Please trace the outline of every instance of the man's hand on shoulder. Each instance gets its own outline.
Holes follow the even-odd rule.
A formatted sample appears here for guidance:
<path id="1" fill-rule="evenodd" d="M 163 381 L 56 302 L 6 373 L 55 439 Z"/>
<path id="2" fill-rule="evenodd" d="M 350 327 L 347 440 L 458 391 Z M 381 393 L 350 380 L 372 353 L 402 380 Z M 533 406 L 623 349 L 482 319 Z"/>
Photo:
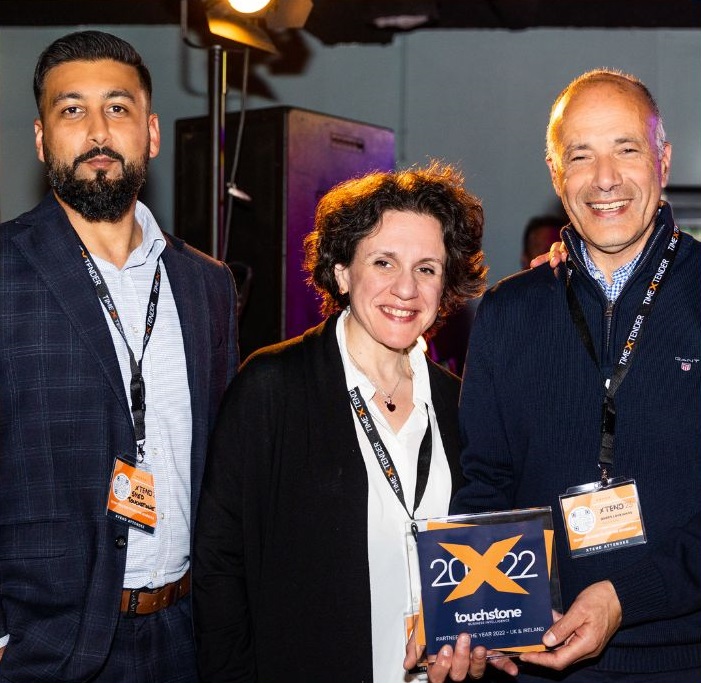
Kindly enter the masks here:
<path id="1" fill-rule="evenodd" d="M 552 269 L 556 269 L 560 263 L 566 261 L 568 253 L 564 242 L 554 242 L 551 246 L 549 252 L 536 256 L 530 263 L 530 268 L 535 268 L 545 263 L 549 263 Z"/>

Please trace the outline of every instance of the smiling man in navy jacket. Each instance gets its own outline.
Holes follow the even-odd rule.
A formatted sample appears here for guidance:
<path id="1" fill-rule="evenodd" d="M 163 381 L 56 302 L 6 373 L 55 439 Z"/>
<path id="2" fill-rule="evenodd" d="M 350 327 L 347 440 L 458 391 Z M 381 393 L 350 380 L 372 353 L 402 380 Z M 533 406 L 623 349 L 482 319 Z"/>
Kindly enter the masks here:
<path id="1" fill-rule="evenodd" d="M 473 512 L 550 505 L 553 512 L 558 562 L 565 613 L 542 638 L 551 651 L 520 655 L 521 662 L 501 660 L 497 665 L 522 683 L 535 681 L 659 683 L 701 681 L 701 457 L 701 244 L 676 229 L 670 206 L 660 198 L 669 176 L 671 153 L 656 102 L 638 78 L 600 69 L 575 79 L 554 102 L 547 132 L 547 161 L 555 188 L 572 222 L 562 232 L 570 256 L 555 272 L 545 265 L 503 280 L 484 296 L 471 336 L 460 407 L 463 470 L 467 483 L 453 501 L 451 512 Z M 484 648 L 469 649 L 469 639 L 462 637 L 455 652 L 444 646 L 430 674 L 431 680 L 462 679 L 468 668 L 479 677 L 484 669 Z M 626 510 L 624 517 L 604 513 L 612 504 Z M 571 490 L 583 486 L 586 499 Z M 499 675 L 489 667 L 486 676 Z"/>
<path id="2" fill-rule="evenodd" d="M 137 200 L 149 160 L 158 154 L 160 135 L 157 115 L 152 113 L 150 73 L 132 46 L 111 34 L 88 30 L 63 37 L 44 50 L 36 67 L 34 87 L 40 117 L 35 121 L 36 151 L 47 170 L 51 191 L 37 207 L 0 227 L 0 682 L 196 683 L 196 675 L 189 600 L 189 566 L 191 538 L 208 436 L 222 395 L 236 368 L 236 296 L 231 273 L 221 264 L 163 233 L 148 209 Z"/>

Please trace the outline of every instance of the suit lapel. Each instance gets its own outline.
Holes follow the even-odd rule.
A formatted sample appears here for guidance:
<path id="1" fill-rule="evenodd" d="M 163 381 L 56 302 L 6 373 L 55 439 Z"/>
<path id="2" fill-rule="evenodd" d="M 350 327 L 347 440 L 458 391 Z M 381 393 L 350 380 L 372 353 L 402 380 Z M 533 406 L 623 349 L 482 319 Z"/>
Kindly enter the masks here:
<path id="1" fill-rule="evenodd" d="M 208 432 L 208 424 L 210 404 L 211 333 L 209 319 L 209 306 L 202 269 L 198 263 L 184 254 L 179 243 L 173 241 L 166 236 L 167 245 L 162 256 L 178 312 L 183 339 L 190 392 L 193 429 L 192 440 L 192 468 L 191 472 L 192 492 L 191 499 L 193 507 L 199 496 L 199 490 L 203 472 Z"/>
<path id="2" fill-rule="evenodd" d="M 120 404 L 131 419 L 131 413 L 127 400 L 116 354 L 110 333 L 94 286 L 86 270 L 73 229 L 66 215 L 52 195 L 48 195 L 34 210 L 19 218 L 18 222 L 27 224 L 29 228 L 16 236 L 15 244 L 46 285 L 48 290 L 63 310 L 83 342 L 102 369 L 112 389 L 119 399 Z"/>

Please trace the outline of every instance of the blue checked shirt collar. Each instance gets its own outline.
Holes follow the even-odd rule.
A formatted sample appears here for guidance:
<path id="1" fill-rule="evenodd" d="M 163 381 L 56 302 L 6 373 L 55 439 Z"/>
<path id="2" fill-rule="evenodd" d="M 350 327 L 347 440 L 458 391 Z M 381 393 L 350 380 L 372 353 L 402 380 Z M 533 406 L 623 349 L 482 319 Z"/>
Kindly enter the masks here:
<path id="1" fill-rule="evenodd" d="M 581 241 L 580 246 L 583 260 L 588 272 L 596 281 L 602 289 L 608 301 L 615 302 L 632 273 L 641 257 L 642 251 L 631 261 L 615 270 L 612 275 L 612 284 L 608 283 L 602 271 L 597 268 L 589 254 L 584 241 Z"/>

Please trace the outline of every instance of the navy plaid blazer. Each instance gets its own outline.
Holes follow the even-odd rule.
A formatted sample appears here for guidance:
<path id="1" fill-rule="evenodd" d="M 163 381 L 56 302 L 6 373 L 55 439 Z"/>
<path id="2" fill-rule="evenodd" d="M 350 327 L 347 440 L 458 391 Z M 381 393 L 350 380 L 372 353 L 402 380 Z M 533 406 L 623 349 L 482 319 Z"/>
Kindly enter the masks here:
<path id="1" fill-rule="evenodd" d="M 116 454 L 133 452 L 135 441 L 132 419 L 111 336 L 66 215 L 51 192 L 34 210 L 0 226 L 0 634 L 10 632 L 10 640 L 0 665 L 0 677 L 20 682 L 59 681 L 75 683 L 91 676 L 104 663 L 118 618 L 126 555 L 127 525 L 106 516 L 105 505 L 111 468 Z M 237 367 L 235 286 L 227 267 L 168 235 L 163 258 L 181 321 L 191 398 L 193 425 L 192 456 L 192 529 L 194 522 L 208 439 L 221 397 Z"/>

